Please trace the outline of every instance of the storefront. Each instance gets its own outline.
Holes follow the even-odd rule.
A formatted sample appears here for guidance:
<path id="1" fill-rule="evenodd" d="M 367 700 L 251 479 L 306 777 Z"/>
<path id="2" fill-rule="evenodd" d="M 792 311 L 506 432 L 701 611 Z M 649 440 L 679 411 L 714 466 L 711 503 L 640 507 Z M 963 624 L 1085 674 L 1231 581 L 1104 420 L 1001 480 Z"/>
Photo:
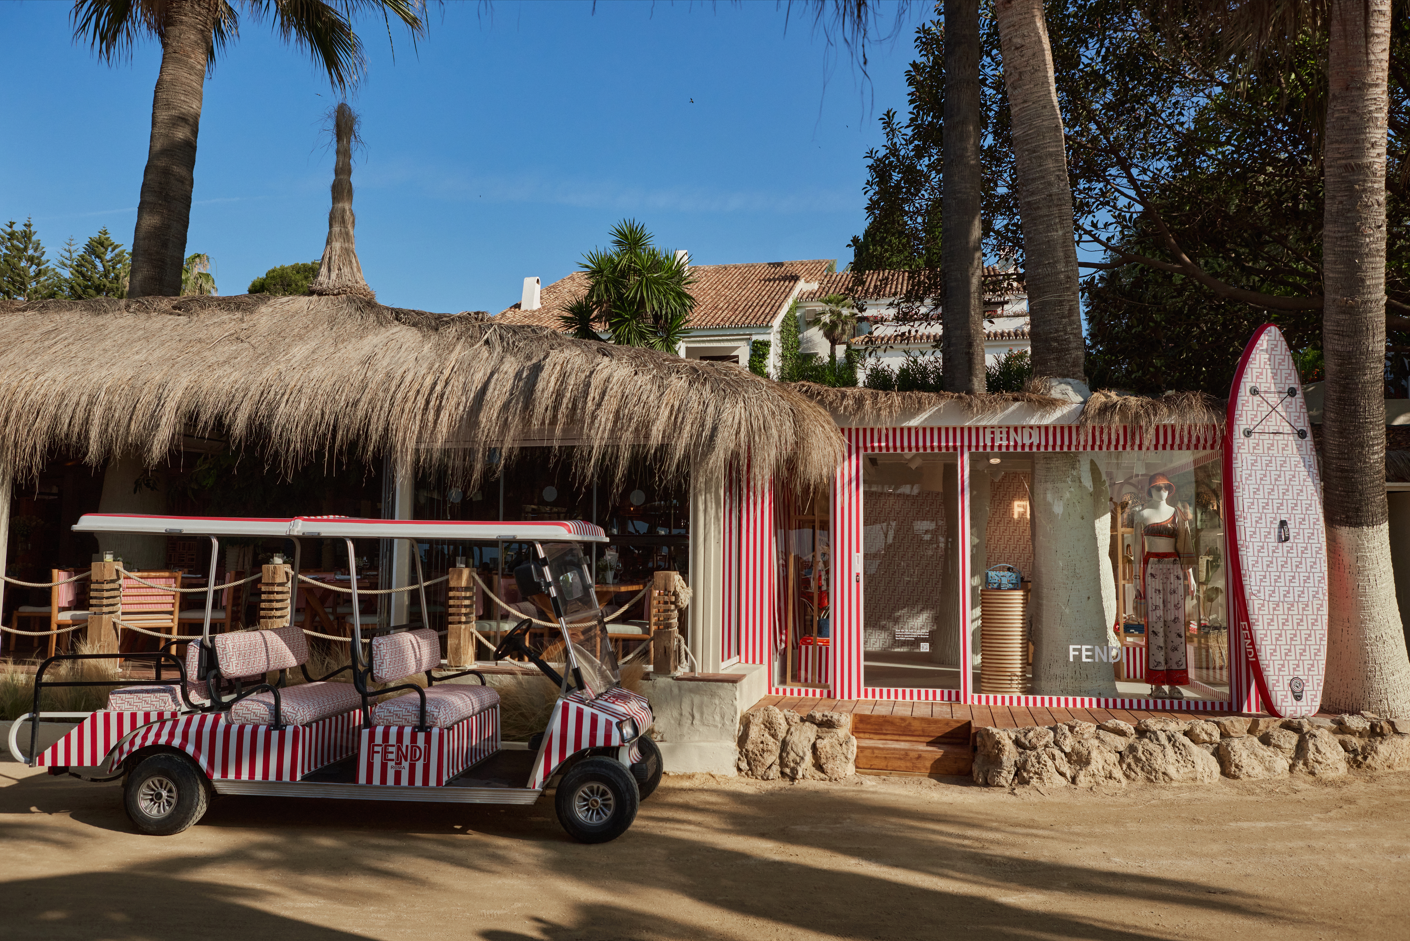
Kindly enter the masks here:
<path id="1" fill-rule="evenodd" d="M 1148 426 L 1082 424 L 1081 405 L 1055 411 L 1015 405 L 984 422 L 950 403 L 883 427 L 862 425 L 836 413 L 848 447 L 829 494 L 737 482 L 727 489 L 721 663 L 765 666 L 775 695 L 959 702 L 980 705 L 1257 711 L 1257 695 L 1228 611 L 1221 428 L 1212 421 Z M 1009 573 L 1013 588 L 985 589 L 989 573 Z"/>

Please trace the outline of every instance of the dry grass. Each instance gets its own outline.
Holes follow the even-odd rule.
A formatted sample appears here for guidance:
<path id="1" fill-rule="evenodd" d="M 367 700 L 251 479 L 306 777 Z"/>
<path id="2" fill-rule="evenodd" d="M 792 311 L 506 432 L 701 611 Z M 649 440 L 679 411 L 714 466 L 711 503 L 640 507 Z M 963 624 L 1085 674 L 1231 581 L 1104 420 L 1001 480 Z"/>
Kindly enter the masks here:
<path id="1" fill-rule="evenodd" d="M 572 339 L 548 329 L 384 307 L 364 297 L 244 296 L 0 302 L 0 466 L 11 464 L 22 477 L 33 475 L 55 447 L 71 448 L 94 466 L 117 454 L 132 453 L 155 465 L 179 445 L 183 432 L 225 434 L 289 472 L 328 452 L 375 460 L 388 453 L 403 470 L 444 470 L 455 480 L 473 486 L 494 449 L 508 459 L 521 447 L 540 445 L 569 450 L 577 473 L 617 482 L 633 461 L 646 456 L 668 478 L 722 474 L 729 465 L 748 466 L 759 481 L 775 475 L 805 485 L 829 481 L 844 454 L 844 439 L 826 411 L 797 388 L 765 379 L 733 365 L 685 359 L 643 349 Z"/>
<path id="2" fill-rule="evenodd" d="M 495 688 L 500 697 L 501 734 L 504 741 L 525 741 L 535 734 L 545 731 L 560 689 L 540 673 L 496 677 Z M 621 667 L 621 685 L 628 690 L 639 692 L 644 681 L 646 667 L 638 661 Z"/>
<path id="3" fill-rule="evenodd" d="M 834 388 L 806 382 L 791 384 L 800 393 L 835 414 L 854 420 L 865 420 L 886 424 L 903 415 L 912 414 L 950 403 L 958 403 L 973 417 L 993 417 L 1016 405 L 1029 405 L 1041 411 L 1055 411 L 1068 406 L 1066 402 L 1049 396 L 1030 392 L 974 395 L 943 392 L 905 392 L 885 391 L 862 388 Z"/>
<path id="4" fill-rule="evenodd" d="M 1225 411 L 1222 402 L 1204 393 L 1169 391 L 1158 397 L 1149 397 L 1125 394 L 1113 391 L 1099 390 L 1091 395 L 1079 419 L 1079 424 L 1089 426 L 1148 426 L 1161 424 L 1224 425 Z"/>
<path id="5" fill-rule="evenodd" d="M 33 710 L 34 672 L 41 660 L 37 658 L 24 665 L 0 660 L 0 721 L 12 720 Z M 115 687 L 65 687 L 45 691 L 40 705 L 42 710 L 73 712 L 91 712 L 106 707 L 108 693 Z M 45 680 L 115 680 L 120 676 L 115 661 L 90 660 L 86 661 L 63 661 L 45 672 Z M 79 653 L 93 652 L 85 642 L 78 641 L 75 650 Z"/>

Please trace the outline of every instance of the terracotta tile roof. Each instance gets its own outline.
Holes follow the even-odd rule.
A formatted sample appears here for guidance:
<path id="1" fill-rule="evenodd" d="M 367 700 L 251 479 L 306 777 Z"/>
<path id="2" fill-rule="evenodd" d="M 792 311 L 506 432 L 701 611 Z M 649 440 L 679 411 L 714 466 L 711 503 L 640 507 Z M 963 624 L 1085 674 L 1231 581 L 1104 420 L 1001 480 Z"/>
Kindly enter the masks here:
<path id="1" fill-rule="evenodd" d="M 924 274 L 901 270 L 884 270 L 866 272 L 836 272 L 825 276 L 818 288 L 800 295 L 800 302 L 819 301 L 830 295 L 840 294 L 864 301 L 895 298 L 905 295 L 914 278 L 923 277 L 934 279 L 934 289 L 937 294 L 943 289 L 937 271 Z M 1006 295 L 1022 291 L 1013 274 L 993 264 L 984 267 L 985 286 L 991 300 L 1000 300 L 1002 296 L 993 292 L 996 287 L 1006 287 Z M 924 285 L 929 292 L 930 286 Z"/>
<path id="2" fill-rule="evenodd" d="M 817 283 L 827 276 L 827 269 L 835 262 L 826 259 L 782 262 L 712 265 L 692 265 L 690 271 L 697 279 L 691 290 L 697 302 L 689 326 L 694 329 L 768 326 L 780 312 L 800 283 Z M 517 324 L 530 324 L 559 328 L 559 314 L 586 291 L 587 281 L 583 272 L 575 272 L 542 288 L 539 310 L 522 311 L 517 303 L 499 313 L 495 320 Z"/>

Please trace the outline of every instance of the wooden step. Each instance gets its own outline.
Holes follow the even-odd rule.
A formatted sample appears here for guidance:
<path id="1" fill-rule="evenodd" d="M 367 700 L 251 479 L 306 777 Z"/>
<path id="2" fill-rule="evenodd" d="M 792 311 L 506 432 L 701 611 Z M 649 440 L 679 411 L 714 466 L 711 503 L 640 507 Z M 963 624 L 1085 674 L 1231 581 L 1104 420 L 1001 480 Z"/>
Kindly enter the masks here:
<path id="1" fill-rule="evenodd" d="M 857 745 L 856 768 L 859 773 L 896 773 L 923 774 L 929 776 L 959 775 L 968 776 L 972 770 L 973 754 L 967 740 L 960 742 L 948 742 L 942 746 L 920 743 L 858 738 Z"/>
<path id="2" fill-rule="evenodd" d="M 928 743 L 938 746 L 948 742 L 969 742 L 973 725 L 969 719 L 962 719 L 856 714 L 852 717 L 852 733 L 859 739 L 905 742 Z"/>

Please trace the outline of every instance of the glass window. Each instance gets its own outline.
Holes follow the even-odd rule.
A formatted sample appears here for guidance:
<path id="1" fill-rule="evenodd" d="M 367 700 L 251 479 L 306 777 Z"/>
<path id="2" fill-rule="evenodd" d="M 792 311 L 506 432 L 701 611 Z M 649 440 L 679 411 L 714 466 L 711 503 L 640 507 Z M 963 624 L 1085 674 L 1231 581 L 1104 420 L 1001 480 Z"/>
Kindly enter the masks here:
<path id="1" fill-rule="evenodd" d="M 956 545 L 958 530 L 958 462 L 955 454 L 866 454 L 863 463 L 863 678 L 864 686 L 959 689 L 961 613 Z"/>
<path id="2" fill-rule="evenodd" d="M 827 686 L 826 658 L 831 646 L 831 575 L 832 567 L 829 494 L 825 488 L 797 495 L 782 488 L 776 492 L 778 522 L 781 527 L 781 573 L 784 585 L 782 617 L 785 628 L 784 650 L 780 656 L 780 668 L 784 685 Z"/>
<path id="3" fill-rule="evenodd" d="M 981 580 L 978 692 L 991 693 L 1228 701 L 1229 697 L 1228 621 L 1220 454 L 1216 451 L 1073 453 L 996 453 L 971 456 L 972 568 Z"/>

